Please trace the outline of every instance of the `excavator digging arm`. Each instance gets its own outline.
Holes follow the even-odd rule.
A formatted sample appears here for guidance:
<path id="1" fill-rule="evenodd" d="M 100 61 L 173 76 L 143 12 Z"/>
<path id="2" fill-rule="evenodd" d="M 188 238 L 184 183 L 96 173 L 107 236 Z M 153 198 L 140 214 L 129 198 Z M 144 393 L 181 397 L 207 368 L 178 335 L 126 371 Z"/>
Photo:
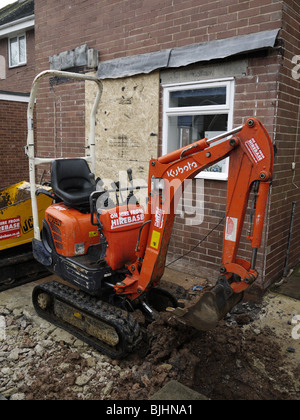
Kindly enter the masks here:
<path id="1" fill-rule="evenodd" d="M 149 194 L 148 209 L 145 222 L 141 230 L 136 252 L 137 258 L 136 262 L 128 267 L 130 274 L 120 283 L 115 286 L 115 292 L 132 300 L 137 299 L 152 288 L 157 286 L 164 272 L 167 252 L 174 221 L 178 191 L 182 191 L 185 180 L 192 179 L 202 171 L 229 156 L 230 157 L 222 264 L 220 270 L 221 274 L 216 286 L 212 291 L 205 294 L 193 310 L 175 310 L 176 315 L 184 316 L 189 323 L 199 329 L 209 329 L 240 301 L 242 294 L 259 276 L 255 268 L 257 252 L 261 244 L 266 208 L 273 169 L 274 154 L 272 142 L 266 130 L 259 120 L 251 118 L 241 127 L 216 139 L 209 140 L 205 139 L 150 162 L 149 179 Z M 251 262 L 237 257 L 243 227 L 250 194 L 254 189 L 255 212 L 252 231 L 248 233 L 247 239 L 251 242 L 252 252 Z"/>

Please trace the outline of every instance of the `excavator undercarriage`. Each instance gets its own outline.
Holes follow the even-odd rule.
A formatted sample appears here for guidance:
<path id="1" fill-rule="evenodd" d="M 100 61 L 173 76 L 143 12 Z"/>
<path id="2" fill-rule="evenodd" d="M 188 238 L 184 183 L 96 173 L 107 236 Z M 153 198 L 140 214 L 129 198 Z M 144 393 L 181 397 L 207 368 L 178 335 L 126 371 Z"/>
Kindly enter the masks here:
<path id="1" fill-rule="evenodd" d="M 37 286 L 34 290 L 33 295 L 33 301 L 35 309 L 40 316 L 50 322 L 66 330 L 78 338 L 92 346 L 101 353 L 105 354 L 114 359 L 120 359 L 126 356 L 140 344 L 142 338 L 140 328 L 138 323 L 128 312 L 102 301 L 83 292 L 63 284 L 55 281 Z"/>

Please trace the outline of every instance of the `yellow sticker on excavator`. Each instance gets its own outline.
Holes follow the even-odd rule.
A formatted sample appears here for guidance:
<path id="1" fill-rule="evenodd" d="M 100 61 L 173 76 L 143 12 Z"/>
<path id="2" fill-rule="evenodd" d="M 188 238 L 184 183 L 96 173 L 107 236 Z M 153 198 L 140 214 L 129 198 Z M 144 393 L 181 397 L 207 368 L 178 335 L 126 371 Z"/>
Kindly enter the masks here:
<path id="1" fill-rule="evenodd" d="M 93 232 L 89 232 L 89 237 L 91 238 L 99 236 L 99 232 L 97 231 L 91 231 Z"/>
<path id="2" fill-rule="evenodd" d="M 161 233 L 154 230 L 152 234 L 152 236 L 150 246 L 153 248 L 158 250 L 160 241 Z"/>

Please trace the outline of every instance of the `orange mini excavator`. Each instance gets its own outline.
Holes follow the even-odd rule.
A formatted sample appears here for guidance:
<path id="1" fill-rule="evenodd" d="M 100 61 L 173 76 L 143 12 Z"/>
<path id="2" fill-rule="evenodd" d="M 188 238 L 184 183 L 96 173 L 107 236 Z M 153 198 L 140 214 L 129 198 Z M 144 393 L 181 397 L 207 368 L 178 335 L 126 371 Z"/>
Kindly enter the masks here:
<path id="1" fill-rule="evenodd" d="M 51 181 L 53 204 L 47 209 L 41 232 L 37 228 L 33 246 L 35 258 L 65 281 L 41 284 L 33 290 L 33 302 L 36 310 L 40 316 L 61 327 L 113 358 L 122 358 L 138 346 L 141 340 L 141 328 L 131 313 L 139 308 L 152 320 L 157 312 L 167 309 L 188 325 L 200 330 L 210 330 L 242 299 L 243 292 L 253 284 L 259 275 L 255 269 L 257 253 L 260 246 L 270 185 L 272 176 L 274 155 L 273 146 L 267 131 L 257 119 L 251 117 L 243 126 L 210 140 L 204 139 L 160 158 L 151 160 L 149 170 L 148 204 L 146 209 L 132 200 L 134 187 L 132 180 L 125 199 L 113 202 L 107 190 L 97 190 L 95 179 L 85 159 L 60 159 L 52 161 L 52 177 Z M 187 179 L 192 179 L 203 170 L 226 158 L 230 158 L 222 265 L 215 287 L 201 295 L 186 307 L 178 307 L 176 299 L 166 291 L 158 287 L 165 270 L 166 257 L 175 215 L 177 193 Z M 248 261 L 237 257 L 249 196 L 252 190 L 254 198 L 252 228 L 248 236 L 252 249 L 252 260 Z M 40 190 L 37 194 L 49 192 Z"/>

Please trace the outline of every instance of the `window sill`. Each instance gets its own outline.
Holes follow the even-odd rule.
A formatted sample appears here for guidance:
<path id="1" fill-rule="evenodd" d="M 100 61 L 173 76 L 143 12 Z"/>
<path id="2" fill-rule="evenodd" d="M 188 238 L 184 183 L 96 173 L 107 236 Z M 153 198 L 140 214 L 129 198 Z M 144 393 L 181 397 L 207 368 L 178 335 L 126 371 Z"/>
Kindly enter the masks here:
<path id="1" fill-rule="evenodd" d="M 27 65 L 27 61 L 26 63 L 22 63 L 14 66 L 9 66 L 9 70 L 12 69 L 18 68 L 19 67 L 23 67 Z"/>
<path id="2" fill-rule="evenodd" d="M 207 180 L 224 181 L 228 181 L 228 174 L 223 174 L 217 173 L 219 174 L 213 173 L 209 173 L 203 172 L 199 174 L 195 177 L 195 178 Z"/>

